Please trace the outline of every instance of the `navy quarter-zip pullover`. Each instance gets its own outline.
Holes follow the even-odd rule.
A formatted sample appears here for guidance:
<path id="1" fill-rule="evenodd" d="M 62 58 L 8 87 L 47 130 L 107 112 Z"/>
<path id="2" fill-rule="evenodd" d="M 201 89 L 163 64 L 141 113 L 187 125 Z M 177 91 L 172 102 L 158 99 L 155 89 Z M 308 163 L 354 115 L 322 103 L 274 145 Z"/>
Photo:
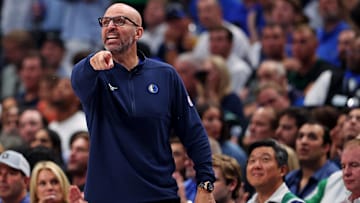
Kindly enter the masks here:
<path id="1" fill-rule="evenodd" d="M 169 142 L 170 132 L 173 128 L 187 149 L 189 155 L 195 163 L 197 181 L 215 181 L 212 169 L 210 145 L 207 136 L 197 112 L 190 99 L 180 78 L 173 67 L 168 64 L 144 57 L 139 64 L 130 71 L 115 62 L 112 69 L 100 71 L 94 70 L 89 63 L 91 55 L 75 65 L 71 78 L 73 88 L 80 99 L 85 112 L 90 135 L 90 152 L 87 179 L 85 189 L 85 198 L 91 202 L 114 202 L 131 203 L 156 201 L 177 198 L 177 185 L 172 176 L 175 167 Z"/>

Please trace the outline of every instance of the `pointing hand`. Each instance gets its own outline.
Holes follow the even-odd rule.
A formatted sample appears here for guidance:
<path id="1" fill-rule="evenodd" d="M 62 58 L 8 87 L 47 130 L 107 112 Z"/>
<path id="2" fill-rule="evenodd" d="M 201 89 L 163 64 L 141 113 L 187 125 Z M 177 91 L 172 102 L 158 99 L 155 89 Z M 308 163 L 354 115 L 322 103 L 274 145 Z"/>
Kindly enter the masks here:
<path id="1" fill-rule="evenodd" d="M 90 63 L 94 70 L 107 70 L 113 68 L 114 65 L 112 56 L 111 52 L 107 51 L 99 51 L 90 59 Z"/>

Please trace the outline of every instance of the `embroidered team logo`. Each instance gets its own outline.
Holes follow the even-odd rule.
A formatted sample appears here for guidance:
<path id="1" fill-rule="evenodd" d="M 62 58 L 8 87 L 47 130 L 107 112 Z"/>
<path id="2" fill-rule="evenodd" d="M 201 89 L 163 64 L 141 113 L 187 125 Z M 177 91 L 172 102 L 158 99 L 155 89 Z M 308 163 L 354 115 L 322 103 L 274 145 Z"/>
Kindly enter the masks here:
<path id="1" fill-rule="evenodd" d="M 193 107 L 194 106 L 191 100 L 190 96 L 187 96 L 187 100 L 189 104 L 190 107 Z"/>
<path id="2" fill-rule="evenodd" d="M 154 94 L 158 93 L 159 89 L 157 85 L 155 84 L 150 84 L 148 87 L 148 91 L 153 94 Z"/>
<path id="3" fill-rule="evenodd" d="M 112 91 L 114 91 L 118 89 L 118 87 L 113 86 L 109 83 L 108 82 L 109 89 Z"/>

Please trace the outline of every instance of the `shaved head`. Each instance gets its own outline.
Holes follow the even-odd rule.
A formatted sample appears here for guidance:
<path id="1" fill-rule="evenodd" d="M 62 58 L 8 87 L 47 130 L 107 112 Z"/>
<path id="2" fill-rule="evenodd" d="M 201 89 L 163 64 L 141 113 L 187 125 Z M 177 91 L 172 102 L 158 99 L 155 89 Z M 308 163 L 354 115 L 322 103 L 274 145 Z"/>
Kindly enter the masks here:
<path id="1" fill-rule="evenodd" d="M 109 17 L 118 16 L 122 15 L 127 17 L 134 21 L 135 23 L 141 26 L 142 26 L 142 19 L 140 14 L 137 10 L 130 6 L 126 4 L 120 3 L 114 3 L 116 4 L 112 4 L 106 11 L 104 15 L 105 16 Z"/>

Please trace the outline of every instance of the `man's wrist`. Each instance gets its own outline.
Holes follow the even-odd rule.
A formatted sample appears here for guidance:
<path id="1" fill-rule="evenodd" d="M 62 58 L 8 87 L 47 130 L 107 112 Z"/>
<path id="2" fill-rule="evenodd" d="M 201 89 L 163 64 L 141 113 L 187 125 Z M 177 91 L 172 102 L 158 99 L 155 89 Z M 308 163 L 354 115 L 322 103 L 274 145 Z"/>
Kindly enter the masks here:
<path id="1" fill-rule="evenodd" d="M 212 182 L 208 181 L 204 181 L 206 182 L 201 182 L 198 184 L 198 188 L 201 190 L 203 190 L 210 193 L 214 190 L 214 186 Z"/>

